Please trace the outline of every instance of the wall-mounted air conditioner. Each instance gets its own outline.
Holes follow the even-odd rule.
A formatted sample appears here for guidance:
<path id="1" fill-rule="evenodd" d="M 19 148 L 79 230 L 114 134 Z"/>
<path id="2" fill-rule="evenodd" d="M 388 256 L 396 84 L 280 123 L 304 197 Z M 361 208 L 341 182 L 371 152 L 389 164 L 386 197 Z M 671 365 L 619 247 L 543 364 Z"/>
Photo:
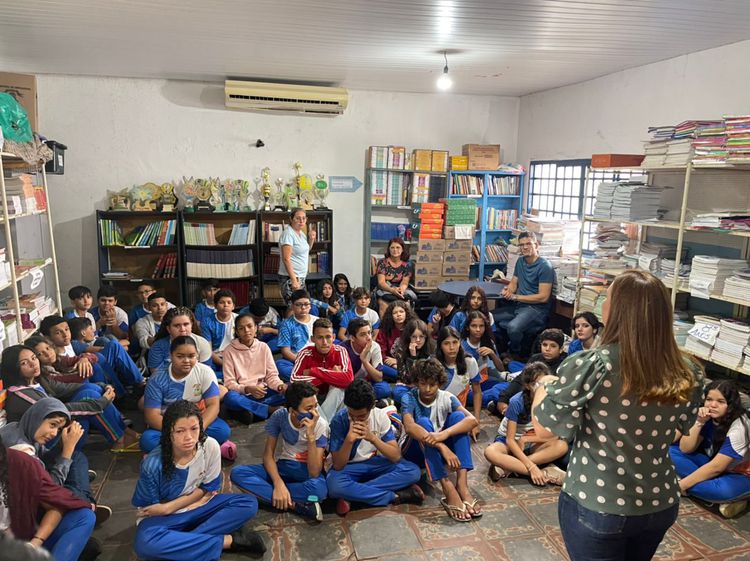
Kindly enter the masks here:
<path id="1" fill-rule="evenodd" d="M 300 85 L 228 80 L 225 83 L 225 106 L 229 108 L 249 110 L 293 112 L 328 115 L 341 115 L 348 105 L 348 93 L 346 89 L 340 88 Z"/>

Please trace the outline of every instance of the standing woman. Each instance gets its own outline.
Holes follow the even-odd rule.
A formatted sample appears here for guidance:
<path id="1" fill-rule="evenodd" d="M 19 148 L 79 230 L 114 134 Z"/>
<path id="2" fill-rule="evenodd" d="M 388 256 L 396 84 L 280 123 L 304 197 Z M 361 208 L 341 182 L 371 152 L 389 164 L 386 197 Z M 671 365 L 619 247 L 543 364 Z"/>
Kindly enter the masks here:
<path id="1" fill-rule="evenodd" d="M 549 377 L 536 392 L 533 407 L 533 419 L 536 435 L 540 437 L 555 435 L 562 439 L 575 442 L 558 505 L 559 522 L 571 561 L 594 560 L 650 561 L 668 528 L 676 521 L 681 490 L 668 452 L 677 430 L 686 435 L 694 423 L 702 395 L 703 372 L 679 351 L 673 335 L 673 313 L 669 295 L 661 280 L 644 271 L 628 271 L 617 277 L 609 288 L 602 312 L 605 327 L 600 345 L 589 351 L 583 351 L 565 360 L 558 370 L 559 378 Z"/>
<path id="2" fill-rule="evenodd" d="M 390 239 L 384 258 L 378 261 L 376 269 L 377 279 L 377 288 L 374 292 L 379 308 L 379 315 L 382 317 L 389 303 L 396 300 L 403 300 L 416 302 L 417 298 L 413 290 L 409 289 L 409 283 L 412 277 L 412 270 L 409 261 L 409 254 L 403 240 L 398 237 Z"/>
<path id="3" fill-rule="evenodd" d="M 310 247 L 316 242 L 316 231 L 313 227 L 306 235 L 304 231 L 307 223 L 307 218 L 305 210 L 300 208 L 296 208 L 291 211 L 291 224 L 285 228 L 278 242 L 281 255 L 278 274 L 281 294 L 288 307 L 287 317 L 291 313 L 290 298 L 293 291 L 305 288 L 305 280 L 307 273 Z"/>

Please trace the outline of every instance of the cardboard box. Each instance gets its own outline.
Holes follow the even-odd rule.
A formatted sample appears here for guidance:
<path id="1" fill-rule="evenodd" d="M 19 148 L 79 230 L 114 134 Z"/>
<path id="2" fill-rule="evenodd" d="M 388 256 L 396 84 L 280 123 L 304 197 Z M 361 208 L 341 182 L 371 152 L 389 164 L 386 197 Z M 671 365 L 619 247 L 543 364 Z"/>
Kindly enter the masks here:
<path id="1" fill-rule="evenodd" d="M 389 146 L 387 167 L 390 169 L 404 169 L 405 162 L 406 156 L 406 148 L 398 146 Z"/>
<path id="2" fill-rule="evenodd" d="M 459 251 L 447 251 L 443 253 L 443 263 L 448 264 L 450 263 L 455 264 L 470 265 L 471 261 L 471 253 L 466 251 L 461 250 Z"/>
<path id="3" fill-rule="evenodd" d="M 500 144 L 489 145 L 467 144 L 462 146 L 462 154 L 468 157 L 468 170 L 496 170 L 499 166 L 501 162 L 500 153 Z"/>
<path id="4" fill-rule="evenodd" d="M 9 73 L 0 72 L 0 92 L 12 95 L 26 111 L 28 115 L 29 122 L 33 131 L 39 131 L 38 115 L 37 87 L 36 76 L 32 75 Z"/>
<path id="5" fill-rule="evenodd" d="M 443 251 L 458 251 L 471 252 L 473 245 L 472 240 L 445 240 L 445 245 Z"/>
<path id="6" fill-rule="evenodd" d="M 442 241 L 442 232 L 435 232 L 425 231 L 427 232 L 419 231 L 419 240 L 425 240 Z"/>
<path id="7" fill-rule="evenodd" d="M 441 272 L 443 276 L 463 277 L 464 276 L 468 277 L 469 273 L 469 264 L 443 263 Z"/>
<path id="8" fill-rule="evenodd" d="M 473 226 L 465 225 L 461 225 L 457 227 L 456 225 L 444 226 L 444 235 L 445 239 L 449 240 L 462 239 L 473 240 L 475 233 L 475 229 Z"/>
<path id="9" fill-rule="evenodd" d="M 469 159 L 468 156 L 451 156 L 450 161 L 451 159 L 451 169 L 455 171 L 464 171 L 468 170 Z"/>
<path id="10" fill-rule="evenodd" d="M 444 212 L 445 208 L 445 203 L 421 203 L 420 206 L 421 210 L 428 211 L 428 210 Z"/>
<path id="11" fill-rule="evenodd" d="M 413 152 L 413 169 L 416 171 L 432 171 L 432 150 L 420 149 L 415 149 Z"/>
<path id="12" fill-rule="evenodd" d="M 417 252 L 432 251 L 437 251 L 441 252 L 445 251 L 445 240 L 441 239 L 427 239 L 423 240 L 419 240 L 417 248 Z"/>
<path id="13" fill-rule="evenodd" d="M 594 168 L 621 167 L 636 167 L 640 166 L 645 156 L 636 154 L 594 154 L 591 158 L 591 167 Z"/>
<path id="14" fill-rule="evenodd" d="M 420 278 L 424 275 L 433 276 L 437 276 L 441 275 L 443 264 L 441 263 L 416 263 L 415 266 L 415 272 L 416 278 Z"/>
<path id="15" fill-rule="evenodd" d="M 443 277 L 439 275 L 424 275 L 416 278 L 413 284 L 418 289 L 434 289 L 443 282 Z"/>
<path id="16" fill-rule="evenodd" d="M 421 217 L 420 220 L 423 225 L 433 225 L 437 226 L 442 227 L 444 223 L 444 219 L 441 217 L 436 217 L 428 216 L 426 217 Z"/>
<path id="17" fill-rule="evenodd" d="M 439 251 L 427 251 L 425 252 L 417 252 L 415 259 L 416 263 L 443 263 L 443 252 Z"/>
<path id="18" fill-rule="evenodd" d="M 448 168 L 448 158 L 449 154 L 448 151 L 432 150 L 432 171 L 437 172 L 447 172 Z"/>
<path id="19" fill-rule="evenodd" d="M 465 275 L 454 275 L 442 276 L 442 281 L 440 283 L 445 282 L 464 281 L 469 280 L 469 275 L 468 273 Z"/>

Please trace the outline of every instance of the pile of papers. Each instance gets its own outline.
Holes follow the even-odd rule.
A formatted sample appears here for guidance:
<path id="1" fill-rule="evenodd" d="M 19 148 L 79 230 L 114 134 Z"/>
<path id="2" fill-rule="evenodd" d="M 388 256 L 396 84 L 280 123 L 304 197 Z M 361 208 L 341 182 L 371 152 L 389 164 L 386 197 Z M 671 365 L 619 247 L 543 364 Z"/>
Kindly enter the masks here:
<path id="1" fill-rule="evenodd" d="M 594 218 L 605 219 L 611 218 L 612 208 L 614 201 L 615 190 L 618 184 L 617 182 L 602 182 L 597 187 L 595 203 L 593 215 Z"/>
<path id="2" fill-rule="evenodd" d="M 719 332 L 721 323 L 719 318 L 701 315 L 696 315 L 694 319 L 694 325 L 689 331 L 685 344 L 685 350 L 705 359 L 709 359 L 717 337 Z"/>
<path id="3" fill-rule="evenodd" d="M 725 210 L 699 213 L 695 213 L 689 225 L 694 228 L 719 229 L 736 230 L 750 230 L 750 210 L 746 209 L 738 210 Z"/>
<path id="4" fill-rule="evenodd" d="M 727 152 L 726 145 L 727 138 L 725 122 L 721 121 L 699 126 L 693 143 L 694 153 L 693 163 L 696 165 L 721 165 L 726 163 Z"/>
<path id="5" fill-rule="evenodd" d="M 726 144 L 727 152 L 726 162 L 732 164 L 743 164 L 750 163 L 750 115 L 741 115 L 739 116 L 724 116 L 725 121 L 727 138 Z"/>
<path id="6" fill-rule="evenodd" d="M 692 143 L 692 139 L 687 138 L 678 139 L 667 141 L 667 150 L 664 162 L 664 167 L 678 167 L 685 166 L 692 161 L 694 154 Z"/>
<path id="7" fill-rule="evenodd" d="M 726 279 L 722 295 L 733 298 L 750 301 L 750 269 L 742 269 L 734 271 L 733 275 Z"/>
<path id="8" fill-rule="evenodd" d="M 593 216 L 600 219 L 608 219 L 630 221 L 657 219 L 659 215 L 659 208 L 661 200 L 662 188 L 648 186 L 646 176 L 636 176 L 625 180 L 614 182 L 603 182 L 598 185 Z"/>
<path id="9" fill-rule="evenodd" d="M 743 352 L 750 341 L 750 325 L 740 321 L 732 319 L 721 319 L 719 333 L 714 343 L 714 347 L 711 354 L 711 358 L 724 364 L 734 369 L 739 368 L 743 361 Z"/>
<path id="10" fill-rule="evenodd" d="M 651 272 L 659 277 L 663 276 L 662 262 L 666 261 L 671 261 L 667 265 L 668 272 L 673 272 L 676 255 L 676 246 L 663 244 L 652 242 L 642 242 L 638 259 L 637 266 L 641 269 Z"/>
<path id="11" fill-rule="evenodd" d="M 594 313 L 599 317 L 601 317 L 601 309 L 603 302 L 606 298 L 606 287 L 600 286 L 582 286 L 580 292 L 578 311 L 589 311 Z"/>
<path id="12" fill-rule="evenodd" d="M 625 269 L 627 265 L 622 258 L 623 246 L 627 244 L 629 240 L 628 236 L 622 231 L 620 224 L 616 223 L 599 223 L 593 239 L 596 244 L 594 251 L 594 257 L 586 262 L 589 267 L 600 269 Z"/>
<path id="13" fill-rule="evenodd" d="M 730 259 L 704 255 L 696 255 L 692 261 L 689 283 L 690 294 L 695 297 L 709 299 L 712 294 L 719 294 L 723 293 L 725 280 L 732 275 L 735 270 L 748 267 L 748 263 L 744 260 Z"/>

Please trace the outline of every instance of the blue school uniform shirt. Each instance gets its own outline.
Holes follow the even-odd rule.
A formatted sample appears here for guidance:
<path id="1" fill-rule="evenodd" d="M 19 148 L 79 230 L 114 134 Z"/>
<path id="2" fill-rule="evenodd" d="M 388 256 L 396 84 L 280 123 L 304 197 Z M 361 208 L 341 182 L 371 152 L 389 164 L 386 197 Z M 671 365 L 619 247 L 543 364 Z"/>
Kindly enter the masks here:
<path id="1" fill-rule="evenodd" d="M 581 340 L 579 339 L 575 339 L 569 344 L 567 354 L 569 356 L 577 352 L 583 351 L 583 344 Z"/>
<path id="2" fill-rule="evenodd" d="M 207 318 L 215 314 L 216 310 L 212 307 L 210 307 L 203 301 L 196 305 L 194 312 L 194 316 L 199 323 L 201 323 Z"/>
<path id="3" fill-rule="evenodd" d="M 466 311 L 457 311 L 451 320 L 449 325 L 457 330 L 461 335 L 465 326 L 468 315 Z M 489 320 L 490 327 L 494 326 L 494 316 L 490 313 L 487 319 Z"/>
<path id="4" fill-rule="evenodd" d="M 226 334 L 227 326 L 229 326 L 233 337 L 234 331 L 234 322 L 238 314 L 232 313 L 231 319 L 226 323 L 219 321 L 215 313 L 201 322 L 201 332 L 203 337 L 208 340 L 211 345 L 212 350 L 217 351 L 222 350 L 222 343 L 224 342 Z"/>
<path id="5" fill-rule="evenodd" d="M 129 325 L 134 325 L 141 318 L 146 316 L 150 314 L 150 310 L 144 309 L 143 305 L 139 304 L 131 309 L 128 315 L 128 319 Z"/>
<path id="6" fill-rule="evenodd" d="M 158 369 L 166 367 L 171 361 L 170 352 L 170 348 L 171 342 L 168 336 L 163 338 L 156 340 L 149 350 L 147 362 L 147 367 L 151 369 Z M 212 368 L 214 364 L 210 352 L 210 343 L 200 336 L 192 335 L 197 344 L 200 359 L 203 345 L 209 347 L 204 351 L 205 358 L 200 362 Z"/>
<path id="7" fill-rule="evenodd" d="M 163 473 L 163 466 L 160 446 L 154 449 L 141 464 L 140 475 L 132 499 L 133 507 L 144 507 L 163 502 L 168 502 L 191 493 L 196 489 L 200 488 L 209 493 L 220 491 L 222 480 L 220 447 L 217 441 L 211 437 L 207 437 L 204 443 L 198 445 L 195 456 L 188 464 L 181 466 L 176 465 L 169 479 Z M 173 513 L 178 514 L 185 511 L 187 507 Z M 137 523 L 143 518 L 139 516 Z"/>
<path id="8" fill-rule="evenodd" d="M 455 367 L 445 367 L 448 378 L 447 383 L 440 389 L 448 391 L 460 399 L 465 397 L 469 390 L 470 384 L 477 383 L 481 383 L 481 376 L 477 362 L 472 356 L 465 356 L 466 370 L 464 376 L 457 376 Z"/>
<path id="9" fill-rule="evenodd" d="M 519 392 L 510 399 L 505 415 L 498 429 L 498 436 L 504 439 L 507 437 L 507 429 L 508 421 L 512 421 L 517 424 L 515 436 L 516 440 L 520 439 L 523 434 L 533 428 L 531 418 L 524 404 L 523 392 Z M 528 419 L 528 422 L 522 423 L 519 421 Z"/>
<path id="10" fill-rule="evenodd" d="M 419 398 L 418 388 L 412 388 L 402 396 L 401 409 L 402 415 L 411 414 L 415 421 L 420 417 L 425 417 L 431 420 L 435 430 L 441 430 L 449 414 L 457 410 L 461 407 L 459 400 L 453 395 L 440 389 L 433 403 L 426 405 Z"/>
<path id="11" fill-rule="evenodd" d="M 361 316 L 356 313 L 356 305 L 344 313 L 340 324 L 340 328 L 347 329 L 349 322 L 356 318 L 364 319 L 367 320 L 373 330 L 380 328 L 380 319 L 377 312 L 369 308 L 366 310 L 365 314 Z"/>
<path id="12" fill-rule="evenodd" d="M 350 422 L 348 409 L 344 408 L 334 415 L 330 425 L 330 452 L 336 452 L 341 449 L 350 428 Z M 395 436 L 391 422 L 384 409 L 374 408 L 370 413 L 368 421 L 369 429 L 384 442 L 395 441 Z M 358 439 L 352 446 L 349 458 L 349 463 L 353 463 L 365 461 L 375 456 L 379 453 L 373 444 L 363 439 Z"/>
<path id="13" fill-rule="evenodd" d="M 717 453 L 730 457 L 732 461 L 725 471 L 740 471 L 748 475 L 748 466 L 746 465 L 750 459 L 750 440 L 749 442 L 750 423 L 746 419 L 744 423 L 741 416 L 732 423 L 722 444 Z M 714 452 L 713 447 L 713 438 L 715 427 L 713 422 L 709 421 L 701 429 L 700 434 L 703 438 L 702 445 L 704 453 L 712 458 Z M 744 464 L 738 469 L 740 463 Z"/>
<path id="14" fill-rule="evenodd" d="M 553 267 L 547 259 L 543 257 L 539 257 L 534 263 L 528 264 L 524 258 L 520 258 L 516 263 L 513 275 L 518 278 L 518 284 L 517 295 L 529 295 L 538 294 L 540 283 L 547 283 L 552 284 L 554 289 L 555 275 Z M 550 297 L 548 302 L 536 304 L 526 303 L 522 303 L 523 306 L 529 306 L 541 309 L 545 309 L 550 308 L 554 298 Z"/>
<path id="15" fill-rule="evenodd" d="M 277 344 L 279 348 L 284 347 L 289 347 L 292 353 L 296 353 L 306 346 L 311 344 L 312 326 L 314 322 L 318 317 L 311 315 L 311 321 L 307 324 L 300 323 L 293 316 L 285 320 L 280 324 Z"/>
<path id="16" fill-rule="evenodd" d="M 177 380 L 171 376 L 171 366 L 150 377 L 146 388 L 144 398 L 144 408 L 158 409 L 163 413 L 169 405 L 178 400 L 185 400 L 196 403 L 209 398 L 219 396 L 219 390 L 215 373 L 212 369 L 201 363 L 197 363 L 187 376 L 181 380 Z"/>
<path id="17" fill-rule="evenodd" d="M 265 429 L 268 434 L 280 441 L 280 447 L 277 442 L 276 460 L 288 460 L 302 462 L 307 462 L 308 456 L 308 446 L 306 438 L 306 427 L 295 428 L 291 423 L 290 417 L 291 413 L 284 407 L 275 411 L 267 421 Z M 328 442 L 328 423 L 320 416 L 315 426 L 316 447 L 326 449 Z"/>

